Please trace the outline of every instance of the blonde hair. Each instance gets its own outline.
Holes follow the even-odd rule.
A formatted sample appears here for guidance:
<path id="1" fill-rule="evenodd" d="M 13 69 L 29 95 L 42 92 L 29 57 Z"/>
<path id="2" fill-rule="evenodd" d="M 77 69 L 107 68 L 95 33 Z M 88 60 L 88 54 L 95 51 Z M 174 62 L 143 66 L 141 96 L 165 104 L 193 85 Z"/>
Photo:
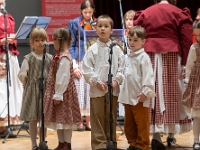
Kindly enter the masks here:
<path id="1" fill-rule="evenodd" d="M 30 37 L 30 41 L 33 42 L 34 42 L 35 39 L 40 38 L 46 40 L 44 41 L 48 41 L 48 36 L 46 32 L 43 28 L 39 28 L 35 27 L 31 32 Z"/>
<path id="2" fill-rule="evenodd" d="M 30 36 L 30 43 L 34 43 L 34 40 L 39 38 L 42 39 L 43 39 L 48 42 L 48 36 L 46 32 L 43 28 L 38 28 L 36 27 L 32 29 Z M 34 49 L 35 48 L 31 47 L 31 51 L 34 51 Z M 48 53 L 48 49 L 47 47 L 47 51 Z"/>

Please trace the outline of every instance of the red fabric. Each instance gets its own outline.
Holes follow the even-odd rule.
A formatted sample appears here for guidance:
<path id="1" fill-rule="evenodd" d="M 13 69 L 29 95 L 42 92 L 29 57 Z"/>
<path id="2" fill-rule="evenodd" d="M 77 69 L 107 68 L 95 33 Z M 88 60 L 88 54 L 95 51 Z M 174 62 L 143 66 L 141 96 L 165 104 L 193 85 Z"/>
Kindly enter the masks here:
<path id="1" fill-rule="evenodd" d="M 196 38 L 193 32 L 193 43 L 196 43 Z"/>
<path id="2" fill-rule="evenodd" d="M 58 64 L 62 57 L 67 57 L 70 61 L 70 80 L 68 86 L 66 90 L 63 94 L 63 99 L 62 103 L 58 105 L 54 105 L 53 102 L 52 98 L 55 92 L 55 81 L 52 76 L 53 67 L 51 66 L 54 66 L 56 62 L 55 60 L 52 60 L 52 62 L 48 76 L 45 93 L 44 96 L 44 111 L 45 121 L 50 122 L 65 124 L 74 124 L 80 122 L 81 122 L 81 117 L 80 110 L 78 102 L 78 98 L 76 88 L 74 83 L 74 79 L 73 68 L 72 59 L 70 54 L 63 53 L 60 57 L 59 61 L 57 62 Z"/>
<path id="3" fill-rule="evenodd" d="M 143 26 L 146 30 L 147 34 L 146 41 L 144 45 L 145 51 L 148 52 L 158 53 L 167 52 L 178 52 L 179 56 L 183 57 L 182 58 L 182 65 L 185 65 L 186 63 L 189 50 L 192 43 L 192 20 L 190 16 L 190 11 L 186 8 L 182 10 L 175 6 L 170 4 L 156 4 L 152 6 L 143 11 L 141 11 L 137 12 L 134 18 L 134 25 L 139 25 Z"/>
<path id="4" fill-rule="evenodd" d="M 8 34 L 8 37 L 11 32 L 12 34 L 15 33 L 15 22 L 13 17 L 9 14 L 7 14 L 7 36 Z M 1 15 L 0 18 L 0 40 L 4 38 L 5 37 L 5 33 L 4 20 L 4 15 Z M 9 44 L 9 49 L 14 55 L 18 55 L 19 53 L 19 52 L 16 47 L 17 43 L 16 39 L 13 44 Z M 4 46 L 0 45 L 0 54 L 4 54 L 5 52 L 5 50 Z"/>

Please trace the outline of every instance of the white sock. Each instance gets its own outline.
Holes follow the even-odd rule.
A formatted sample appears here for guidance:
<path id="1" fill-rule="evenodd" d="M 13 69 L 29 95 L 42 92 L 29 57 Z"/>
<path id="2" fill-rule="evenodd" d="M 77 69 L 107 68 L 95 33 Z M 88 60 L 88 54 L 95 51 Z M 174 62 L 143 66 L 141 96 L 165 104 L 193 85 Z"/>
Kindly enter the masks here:
<path id="1" fill-rule="evenodd" d="M 153 139 L 155 139 L 159 141 L 161 144 L 162 142 L 161 138 L 160 133 L 154 133 L 153 135 Z"/>
<path id="2" fill-rule="evenodd" d="M 57 131 L 58 139 L 60 143 L 64 143 L 64 130 L 62 129 L 58 129 Z"/>
<path id="3" fill-rule="evenodd" d="M 194 142 L 194 143 L 197 142 L 199 142 L 199 136 L 200 128 L 199 130 L 200 126 L 199 128 L 200 122 L 200 118 L 198 117 L 194 117 L 193 126 Z"/>
<path id="4" fill-rule="evenodd" d="M 29 128 L 31 141 L 32 143 L 32 147 L 37 146 L 36 137 L 37 139 L 37 122 L 39 121 L 35 120 L 31 120 L 29 123 Z"/>
<path id="5" fill-rule="evenodd" d="M 68 143 L 71 143 L 72 133 L 72 129 L 65 129 L 64 132 L 64 141 Z"/>

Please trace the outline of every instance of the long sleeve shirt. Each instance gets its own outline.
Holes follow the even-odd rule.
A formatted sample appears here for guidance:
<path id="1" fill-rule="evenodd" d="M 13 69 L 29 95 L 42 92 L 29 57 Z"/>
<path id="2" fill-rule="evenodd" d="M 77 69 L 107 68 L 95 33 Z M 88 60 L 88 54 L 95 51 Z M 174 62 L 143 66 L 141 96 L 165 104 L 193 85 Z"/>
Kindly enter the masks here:
<path id="1" fill-rule="evenodd" d="M 130 53 L 126 55 L 125 60 L 124 77 L 124 79 L 121 86 L 120 87 L 120 93 L 118 98 L 118 102 L 125 104 L 133 105 L 137 105 L 138 101 L 138 100 L 137 96 L 141 93 L 142 93 L 147 96 L 147 100 L 144 101 L 143 104 L 144 107 L 149 107 L 149 99 L 155 97 L 155 93 L 154 88 L 155 82 L 152 65 L 149 56 L 145 53 L 143 48 L 135 52 L 130 52 Z"/>
<path id="2" fill-rule="evenodd" d="M 82 71 L 83 69 L 83 75 L 87 83 L 91 86 L 90 91 L 90 97 L 94 98 L 95 97 L 99 97 L 104 96 L 107 92 L 107 90 L 101 91 L 100 91 L 96 85 L 98 81 L 102 81 L 106 83 L 108 80 L 109 67 L 109 62 L 108 62 L 110 51 L 109 46 L 111 43 L 111 41 L 107 42 L 108 43 L 103 43 L 98 40 L 90 47 L 89 48 L 84 57 L 83 62 Z M 114 80 L 118 82 L 118 84 L 121 84 L 123 79 L 123 75 L 122 73 L 124 65 L 124 56 L 123 52 L 118 46 L 114 46 L 113 49 L 112 59 L 112 63 L 111 72 L 113 75 L 112 81 Z M 113 96 L 118 96 L 119 92 L 119 85 L 113 92 Z"/>
<path id="3" fill-rule="evenodd" d="M 195 44 L 191 45 L 187 60 L 186 67 L 186 74 L 185 83 L 188 83 L 191 72 L 192 69 L 195 63 L 196 59 L 196 50 L 194 45 Z"/>

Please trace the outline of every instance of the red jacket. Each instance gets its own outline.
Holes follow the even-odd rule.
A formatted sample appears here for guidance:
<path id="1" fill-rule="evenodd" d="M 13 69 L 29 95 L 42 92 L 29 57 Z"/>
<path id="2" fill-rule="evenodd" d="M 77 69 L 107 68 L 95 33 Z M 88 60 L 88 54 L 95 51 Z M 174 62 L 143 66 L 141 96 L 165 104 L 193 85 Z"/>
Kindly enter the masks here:
<path id="1" fill-rule="evenodd" d="M 192 43 L 192 18 L 191 18 L 189 9 L 186 8 L 182 10 L 175 6 L 170 4 L 156 4 L 148 8 L 143 11 L 138 11 L 135 16 L 134 19 L 134 25 L 139 25 L 143 26 L 146 30 L 147 34 L 146 41 L 144 45 L 145 51 L 148 52 L 158 53 L 167 52 L 178 52 L 179 54 L 182 58 L 182 65 L 185 65 L 186 63 L 189 50 Z"/>
<path id="2" fill-rule="evenodd" d="M 15 22 L 13 17 L 9 14 L 7 14 L 7 35 L 9 36 L 10 33 L 13 33 L 11 34 L 15 33 Z M 0 18 L 0 40 L 4 38 L 5 37 L 5 33 L 4 20 L 4 15 L 1 15 Z M 9 44 L 9 49 L 14 55 L 18 55 L 19 53 L 19 52 L 16 47 L 17 45 L 17 41 L 15 40 L 13 44 Z M 4 54 L 5 52 L 5 51 L 2 45 L 0 45 L 0 54 Z"/>

